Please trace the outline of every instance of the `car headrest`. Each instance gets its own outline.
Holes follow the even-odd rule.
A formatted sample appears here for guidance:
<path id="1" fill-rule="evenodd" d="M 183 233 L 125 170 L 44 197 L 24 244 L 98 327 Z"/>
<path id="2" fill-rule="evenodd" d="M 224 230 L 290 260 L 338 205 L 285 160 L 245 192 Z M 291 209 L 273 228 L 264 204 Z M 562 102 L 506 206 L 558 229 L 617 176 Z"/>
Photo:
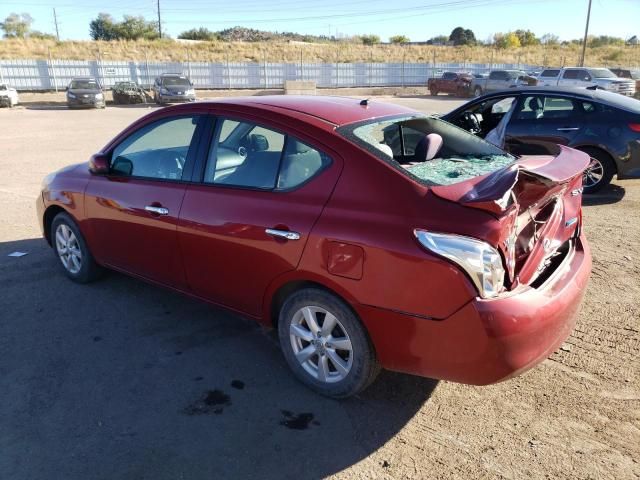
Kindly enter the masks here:
<path id="1" fill-rule="evenodd" d="M 416 147 L 415 154 L 417 160 L 421 162 L 423 157 L 425 161 L 429 161 L 435 158 L 440 150 L 443 144 L 443 139 L 440 135 L 435 133 L 432 133 L 427 135 L 420 141 Z"/>
<path id="2" fill-rule="evenodd" d="M 310 147 L 301 142 L 300 142 L 296 140 L 290 139 L 291 144 L 287 146 L 287 151 L 292 153 L 299 154 L 308 152 L 310 149 Z"/>
<path id="3" fill-rule="evenodd" d="M 541 101 L 540 98 L 536 97 L 532 97 L 528 102 L 528 106 L 531 111 L 538 111 L 543 109 L 543 106 Z"/>
<path id="4" fill-rule="evenodd" d="M 250 134 L 250 140 L 251 150 L 255 152 L 267 151 L 269 148 L 269 144 L 268 140 L 264 135 L 256 134 Z"/>

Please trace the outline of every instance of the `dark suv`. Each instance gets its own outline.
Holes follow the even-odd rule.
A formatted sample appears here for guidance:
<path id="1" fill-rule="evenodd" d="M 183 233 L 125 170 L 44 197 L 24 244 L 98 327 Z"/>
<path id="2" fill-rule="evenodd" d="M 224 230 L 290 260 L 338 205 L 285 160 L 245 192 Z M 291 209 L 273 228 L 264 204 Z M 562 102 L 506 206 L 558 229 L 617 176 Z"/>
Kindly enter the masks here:
<path id="1" fill-rule="evenodd" d="M 154 101 L 158 104 L 181 102 L 195 102 L 196 96 L 193 84 L 188 77 L 180 74 L 163 74 L 156 78 L 152 89 L 153 91 Z"/>

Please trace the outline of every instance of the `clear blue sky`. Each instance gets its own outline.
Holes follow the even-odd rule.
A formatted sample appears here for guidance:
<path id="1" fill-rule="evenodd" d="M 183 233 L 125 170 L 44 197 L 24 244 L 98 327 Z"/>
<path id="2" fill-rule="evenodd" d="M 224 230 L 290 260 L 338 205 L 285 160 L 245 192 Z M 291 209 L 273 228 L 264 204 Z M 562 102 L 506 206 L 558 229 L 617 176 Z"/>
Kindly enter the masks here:
<path id="1" fill-rule="evenodd" d="M 203 26 L 215 31 L 237 25 L 273 31 L 290 31 L 313 34 L 349 35 L 376 33 L 385 41 L 390 35 L 403 34 L 415 41 L 425 40 L 439 34 L 449 34 L 457 25 L 472 29 L 478 38 L 484 40 L 495 32 L 514 30 L 518 28 L 530 29 L 538 35 L 553 33 L 564 39 L 580 38 L 583 34 L 588 0 L 311 0 L 225 0 L 161 0 L 163 30 L 175 38 L 183 30 Z M 89 39 L 88 28 L 90 20 L 100 12 L 108 12 L 118 19 L 124 14 L 141 15 L 150 20 L 156 18 L 156 0 L 0 0 L 0 20 L 11 12 L 28 13 L 34 18 L 33 28 L 45 32 L 54 33 L 53 8 L 57 8 L 61 39 Z M 633 35 L 640 35 L 640 0 L 593 0 L 590 33 L 596 35 L 606 34 L 628 38 Z"/>

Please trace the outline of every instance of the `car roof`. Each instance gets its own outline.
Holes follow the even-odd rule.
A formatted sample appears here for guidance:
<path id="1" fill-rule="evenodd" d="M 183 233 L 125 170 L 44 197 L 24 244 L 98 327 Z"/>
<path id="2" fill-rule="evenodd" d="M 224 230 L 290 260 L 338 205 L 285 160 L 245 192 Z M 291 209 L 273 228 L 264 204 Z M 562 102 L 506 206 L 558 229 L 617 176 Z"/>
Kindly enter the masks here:
<path id="1" fill-rule="evenodd" d="M 360 104 L 363 100 L 359 98 L 336 96 L 290 95 L 273 95 L 271 96 L 237 97 L 231 97 L 203 103 L 232 105 L 249 107 L 265 111 L 280 109 L 301 113 L 315 117 L 338 126 L 383 117 L 397 115 L 415 115 L 418 111 L 405 107 L 369 99 L 365 105 Z"/>
<path id="2" fill-rule="evenodd" d="M 611 106 L 636 113 L 640 113 L 640 101 L 612 92 L 602 89 L 591 89 L 572 87 L 524 87 L 504 89 L 484 95 L 478 99 L 488 99 L 494 97 L 513 95 L 526 94 L 555 95 L 567 95 L 575 97 L 594 100 Z M 464 107 L 466 104 L 455 110 L 456 111 Z"/>
<path id="3" fill-rule="evenodd" d="M 163 73 L 159 76 L 163 77 L 170 76 L 186 77 L 187 76 L 181 73 Z"/>

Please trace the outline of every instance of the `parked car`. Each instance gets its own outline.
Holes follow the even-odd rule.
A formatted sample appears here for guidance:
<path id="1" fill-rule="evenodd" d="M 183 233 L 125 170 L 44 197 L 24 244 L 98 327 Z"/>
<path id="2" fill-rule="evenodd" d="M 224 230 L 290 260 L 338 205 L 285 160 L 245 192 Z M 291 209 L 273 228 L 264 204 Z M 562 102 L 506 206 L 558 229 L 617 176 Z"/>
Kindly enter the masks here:
<path id="1" fill-rule="evenodd" d="M 507 88 L 525 85 L 536 85 L 536 78 L 529 76 L 526 72 L 519 70 L 492 70 L 486 78 L 475 78 L 470 87 L 473 94 L 477 97 L 489 92 L 501 90 Z"/>
<path id="2" fill-rule="evenodd" d="M 112 89 L 113 100 L 115 104 L 129 104 L 146 103 L 147 99 L 147 93 L 142 87 L 135 82 L 131 81 L 122 81 L 115 84 Z"/>
<path id="3" fill-rule="evenodd" d="M 555 157 L 516 157 L 448 123 L 395 104 L 335 97 L 264 96 L 218 100 L 153 111 L 121 132 L 88 162 L 70 166 L 46 177 L 37 204 L 39 223 L 65 274 L 74 281 L 85 282 L 98 278 L 102 267 L 112 268 L 236 311 L 278 330 L 283 355 L 296 376 L 315 391 L 333 397 L 345 397 L 363 390 L 375 377 L 380 368 L 471 384 L 487 384 L 507 379 L 539 363 L 561 345 L 573 327 L 590 273 L 591 257 L 582 229 L 581 180 L 589 156 L 566 147 Z M 407 139 L 397 151 L 385 139 L 391 129 Z"/>
<path id="4" fill-rule="evenodd" d="M 591 158 L 591 163 L 585 172 L 583 180 L 585 194 L 596 192 L 609 183 L 615 174 L 619 179 L 640 178 L 640 101 L 606 91 L 571 88 L 558 88 L 530 87 L 498 92 L 475 99 L 443 116 L 442 118 L 483 138 L 496 129 L 505 116 L 509 115 L 505 133 L 505 149 L 515 155 L 548 154 L 557 155 L 563 145 L 586 152 Z"/>
<path id="5" fill-rule="evenodd" d="M 435 96 L 441 93 L 453 94 L 462 97 L 466 97 L 470 95 L 471 89 L 470 89 L 473 78 L 470 74 L 465 73 L 445 72 L 441 78 L 428 78 L 428 88 L 432 96 Z"/>
<path id="6" fill-rule="evenodd" d="M 636 70 L 621 68 L 613 68 L 609 69 L 617 76 L 623 78 L 634 80 L 636 85 L 636 97 L 640 91 L 640 70 Z"/>
<path id="7" fill-rule="evenodd" d="M 19 96 L 16 89 L 11 87 L 6 84 L 0 84 L 0 107 L 13 107 L 19 103 Z"/>
<path id="8" fill-rule="evenodd" d="M 192 83 L 188 77 L 180 74 L 172 74 L 168 73 L 157 77 L 152 88 L 155 102 L 159 104 L 183 102 L 193 102 L 197 99 Z"/>
<path id="9" fill-rule="evenodd" d="M 622 79 L 616 76 L 611 70 L 604 68 L 591 68 L 571 67 L 569 68 L 552 68 L 543 70 L 538 78 L 538 86 L 553 87 L 559 86 L 566 87 L 591 87 L 595 86 L 607 90 L 629 96 L 634 96 L 636 89 L 635 82 L 631 80 Z"/>
<path id="10" fill-rule="evenodd" d="M 66 97 L 68 108 L 86 107 L 91 108 L 106 108 L 105 100 L 102 88 L 95 78 L 87 77 L 80 77 L 72 79 L 67 88 Z"/>

